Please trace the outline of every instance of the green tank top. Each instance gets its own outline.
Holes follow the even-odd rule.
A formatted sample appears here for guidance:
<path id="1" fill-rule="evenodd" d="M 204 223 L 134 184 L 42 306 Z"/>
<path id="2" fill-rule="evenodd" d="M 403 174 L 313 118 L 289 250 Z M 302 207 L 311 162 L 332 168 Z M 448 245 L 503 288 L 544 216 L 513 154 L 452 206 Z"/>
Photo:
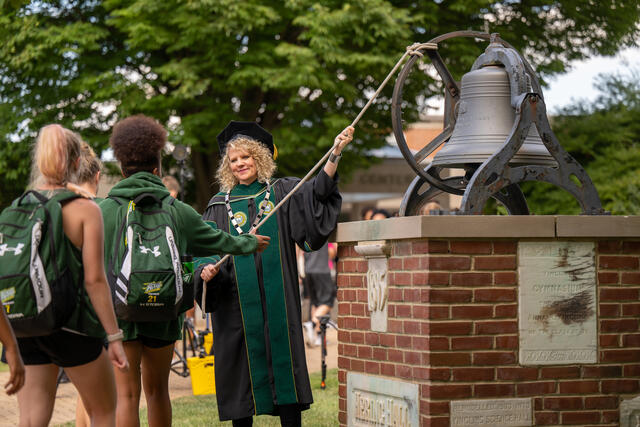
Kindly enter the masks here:
<path id="1" fill-rule="evenodd" d="M 91 303 L 85 288 L 84 279 L 84 270 L 82 260 L 82 251 L 78 248 L 65 236 L 64 242 L 68 245 L 68 253 L 72 255 L 67 261 L 67 265 L 71 272 L 71 276 L 76 280 L 77 292 L 77 303 L 74 311 L 65 325 L 62 329 L 74 333 L 100 338 L 105 336 L 104 330 Z M 38 191 L 48 198 L 69 191 L 65 189 Z"/>

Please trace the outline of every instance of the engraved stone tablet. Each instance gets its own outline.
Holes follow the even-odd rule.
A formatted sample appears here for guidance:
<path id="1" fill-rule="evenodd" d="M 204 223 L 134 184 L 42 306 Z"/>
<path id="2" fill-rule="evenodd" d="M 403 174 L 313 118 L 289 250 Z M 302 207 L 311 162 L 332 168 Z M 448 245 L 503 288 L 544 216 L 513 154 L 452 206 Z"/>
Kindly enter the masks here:
<path id="1" fill-rule="evenodd" d="M 519 325 L 520 365 L 554 365 L 597 362 L 596 276 L 595 265 L 595 242 L 520 242 L 518 246 L 519 274 Z"/>
<path id="2" fill-rule="evenodd" d="M 532 426 L 532 402 L 531 398 L 519 398 L 513 399 L 472 400 L 456 401 L 450 401 L 450 427 L 463 426 L 482 426 L 509 427 Z"/>
<path id="3" fill-rule="evenodd" d="M 371 321 L 371 331 L 387 332 L 388 309 L 387 305 L 388 297 L 388 281 L 387 277 L 388 269 L 388 257 L 391 247 L 384 242 L 370 242 L 354 247 L 357 253 L 364 256 L 368 260 L 367 281 L 367 305 Z"/>
<path id="4" fill-rule="evenodd" d="M 623 400 L 620 404 L 620 427 L 640 427 L 640 397 L 635 397 L 637 398 Z"/>
<path id="5" fill-rule="evenodd" d="M 389 380 L 384 378 L 348 372 L 347 377 L 347 426 L 352 427 L 358 426 L 395 427 L 419 427 L 419 404 L 418 385 L 401 381 Z"/>

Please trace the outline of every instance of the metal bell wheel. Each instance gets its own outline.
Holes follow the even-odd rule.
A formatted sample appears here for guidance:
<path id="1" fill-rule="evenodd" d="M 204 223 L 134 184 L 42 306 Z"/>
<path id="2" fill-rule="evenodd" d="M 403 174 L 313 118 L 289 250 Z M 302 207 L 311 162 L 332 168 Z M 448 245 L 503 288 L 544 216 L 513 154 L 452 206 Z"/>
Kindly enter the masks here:
<path id="1" fill-rule="evenodd" d="M 542 90 L 533 68 L 510 44 L 500 39 L 499 35 L 472 31 L 457 31 L 436 37 L 428 42 L 414 45 L 409 50 L 410 56 L 396 80 L 392 101 L 392 121 L 394 134 L 400 151 L 417 176 L 404 195 L 400 210 L 402 216 L 418 214 L 421 206 L 442 192 L 463 195 L 460 214 L 479 214 L 490 197 L 504 205 L 509 215 L 527 215 L 529 211 L 525 198 L 518 184 L 525 181 L 544 181 L 563 188 L 574 196 L 580 204 L 583 214 L 604 214 L 596 189 L 581 165 L 560 146 L 548 123 Z M 415 154 L 410 149 L 404 136 L 401 106 L 403 87 L 414 66 L 425 54 L 430 59 L 442 81 L 445 89 L 445 99 L 443 131 Z M 463 75 L 461 88 L 448 70 L 438 52 L 438 43 L 457 37 L 473 38 L 490 42 L 484 53 L 477 58 L 470 72 Z M 464 168 L 464 176 L 440 177 L 444 168 Z M 442 148 L 426 167 L 421 163 L 442 145 Z"/>

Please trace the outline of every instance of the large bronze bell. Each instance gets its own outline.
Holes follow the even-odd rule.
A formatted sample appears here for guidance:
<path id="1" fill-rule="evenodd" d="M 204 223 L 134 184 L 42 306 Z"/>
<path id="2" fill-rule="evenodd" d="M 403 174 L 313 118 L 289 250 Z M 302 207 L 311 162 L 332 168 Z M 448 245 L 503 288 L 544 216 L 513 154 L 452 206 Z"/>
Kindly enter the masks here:
<path id="1" fill-rule="evenodd" d="M 515 121 L 515 111 L 510 102 L 511 92 L 508 75 L 503 66 L 489 65 L 467 73 L 463 77 L 457 109 L 457 119 L 450 139 L 435 156 L 432 163 L 434 166 L 451 167 L 461 167 L 467 164 L 482 163 L 500 149 L 507 140 Z M 544 145 L 535 126 L 531 126 L 522 146 L 509 163 L 552 166 L 557 164 Z"/>
<path id="2" fill-rule="evenodd" d="M 410 56 L 397 78 L 392 100 L 392 119 L 394 134 L 400 151 L 417 175 L 404 195 L 399 215 L 417 215 L 424 204 L 442 192 L 461 195 L 460 214 L 482 214 L 485 204 L 492 198 L 504 206 L 509 214 L 518 215 L 529 214 L 529 209 L 519 183 L 530 181 L 541 181 L 563 188 L 576 198 L 584 214 L 604 214 L 597 191 L 585 170 L 560 144 L 550 126 L 540 85 L 534 70 L 524 57 L 498 35 L 471 31 L 459 31 L 438 36 L 425 43 L 414 44 L 407 49 Z M 404 136 L 402 111 L 404 82 L 408 79 L 412 67 L 424 56 L 428 56 L 442 80 L 445 89 L 444 130 L 416 153 L 410 149 Z M 463 76 L 461 86 L 456 82 L 439 55 L 437 44 L 456 37 L 463 37 L 489 41 L 487 48 L 475 61 L 470 72 Z M 451 169 L 454 175 L 461 171 L 459 176 L 444 175 L 444 169 Z M 435 153 L 432 162 L 424 164 Z"/>

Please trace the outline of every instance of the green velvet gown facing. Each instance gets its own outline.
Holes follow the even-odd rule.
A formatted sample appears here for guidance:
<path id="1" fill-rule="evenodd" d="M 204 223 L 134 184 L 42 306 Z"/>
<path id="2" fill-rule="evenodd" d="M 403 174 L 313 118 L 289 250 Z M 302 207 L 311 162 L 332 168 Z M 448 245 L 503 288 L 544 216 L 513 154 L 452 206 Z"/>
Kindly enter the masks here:
<path id="1" fill-rule="evenodd" d="M 271 236 L 270 246 L 260 254 L 232 257 L 222 265 L 219 273 L 207 285 L 206 311 L 213 312 L 213 328 L 217 401 L 221 420 L 237 419 L 260 414 L 278 414 L 277 405 L 297 405 L 306 410 L 313 401 L 308 376 L 301 322 L 301 311 L 295 248 L 296 244 L 307 251 L 321 248 L 336 225 L 341 206 L 341 198 L 337 188 L 337 182 L 321 171 L 318 176 L 306 183 L 260 228 L 259 234 Z M 253 223 L 266 192 L 266 184 L 255 181 L 249 185 L 237 185 L 231 190 L 230 206 L 238 224 L 246 234 Z M 211 225 L 234 235 L 238 234 L 229 220 L 224 193 L 219 193 L 212 198 L 203 216 Z M 268 210 L 274 206 L 300 181 L 296 177 L 273 180 Z M 203 283 L 200 279 L 202 264 L 215 261 L 216 256 L 206 260 L 199 260 L 200 266 L 196 271 L 195 300 L 201 301 Z"/>

